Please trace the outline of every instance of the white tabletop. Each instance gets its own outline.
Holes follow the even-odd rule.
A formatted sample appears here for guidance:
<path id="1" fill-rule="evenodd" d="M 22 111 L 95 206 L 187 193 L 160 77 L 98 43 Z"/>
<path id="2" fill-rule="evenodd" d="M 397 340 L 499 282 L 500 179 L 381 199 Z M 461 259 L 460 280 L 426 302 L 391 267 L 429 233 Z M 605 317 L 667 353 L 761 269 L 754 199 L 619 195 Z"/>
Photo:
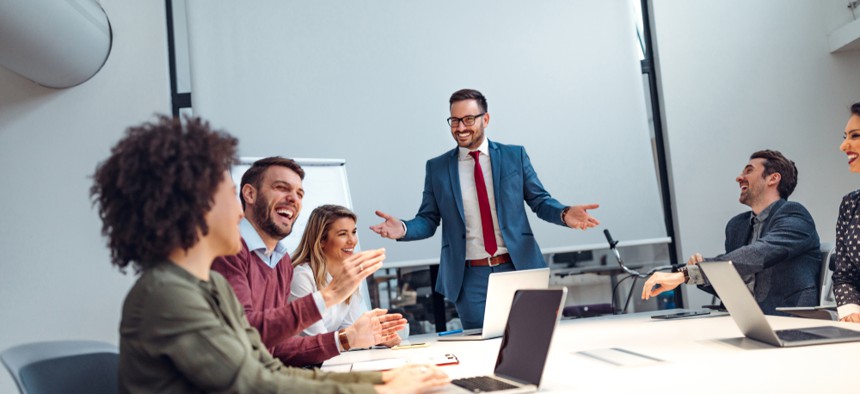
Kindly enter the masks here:
<path id="1" fill-rule="evenodd" d="M 561 321 L 555 333 L 540 392 L 617 392 L 681 390 L 689 392 L 825 392 L 860 392 L 853 380 L 860 370 L 860 342 L 787 348 L 779 348 L 745 338 L 728 315 L 669 320 L 651 319 L 649 313 Z M 460 359 L 460 365 L 441 367 L 453 378 L 487 374 L 492 373 L 501 339 L 470 342 L 437 342 L 435 334 L 409 337 L 411 342 L 430 342 L 430 347 L 402 350 L 378 349 L 345 353 L 326 362 L 322 369 L 333 371 L 348 371 L 352 362 L 387 358 L 417 359 L 452 353 Z M 767 316 L 774 329 L 796 328 L 826 325 L 838 325 L 845 328 L 860 330 L 860 325 L 796 318 Z M 587 356 L 583 352 L 602 358 L 612 358 L 618 365 Z M 626 352 L 634 352 L 647 357 L 628 356 Z"/>

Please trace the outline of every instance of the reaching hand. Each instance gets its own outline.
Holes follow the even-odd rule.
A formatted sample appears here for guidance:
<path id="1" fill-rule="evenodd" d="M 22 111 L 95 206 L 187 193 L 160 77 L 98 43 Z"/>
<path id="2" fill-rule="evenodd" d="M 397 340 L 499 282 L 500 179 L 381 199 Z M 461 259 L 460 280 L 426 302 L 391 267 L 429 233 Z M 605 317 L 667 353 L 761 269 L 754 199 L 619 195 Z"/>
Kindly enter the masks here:
<path id="1" fill-rule="evenodd" d="M 442 371 L 439 367 L 431 365 L 420 365 L 410 364 L 388 371 L 383 372 L 382 379 L 385 384 L 380 386 L 375 387 L 377 392 L 382 394 L 389 393 L 402 393 L 406 394 L 417 393 L 422 393 L 428 390 L 448 384 L 450 380 L 445 372 Z"/>
<path id="2" fill-rule="evenodd" d="M 342 271 L 324 288 L 320 292 L 324 300 L 327 307 L 341 303 L 353 294 L 364 279 L 372 274 L 381 267 L 385 257 L 385 252 L 384 248 L 357 253 L 344 260 Z"/>
<path id="3" fill-rule="evenodd" d="M 699 253 L 694 253 L 687 262 L 688 265 L 695 265 L 699 263 L 704 261 L 704 260 L 703 256 Z"/>
<path id="4" fill-rule="evenodd" d="M 587 205 L 570 206 L 563 218 L 564 222 L 568 227 L 585 230 L 585 229 L 595 227 L 601 223 L 586 211 L 599 208 L 599 204 L 589 204 Z"/>
<path id="5" fill-rule="evenodd" d="M 349 327 L 345 329 L 349 343 L 351 348 L 366 348 L 374 345 L 392 341 L 397 338 L 399 343 L 399 337 L 396 332 L 406 326 L 407 320 L 402 318 L 401 314 L 386 314 L 387 310 L 383 309 L 374 309 L 363 314 Z"/>
<path id="6" fill-rule="evenodd" d="M 657 272 L 652 275 L 644 284 L 641 298 L 646 300 L 661 293 L 675 288 L 684 282 L 684 273 L 680 272 L 669 273 Z M 660 285 L 655 290 L 656 285 Z"/>
<path id="7" fill-rule="evenodd" d="M 395 239 L 395 240 L 403 237 L 405 233 L 402 222 L 398 219 L 380 211 L 375 211 L 376 215 L 386 220 L 378 225 L 370 226 L 370 229 L 384 238 Z"/>

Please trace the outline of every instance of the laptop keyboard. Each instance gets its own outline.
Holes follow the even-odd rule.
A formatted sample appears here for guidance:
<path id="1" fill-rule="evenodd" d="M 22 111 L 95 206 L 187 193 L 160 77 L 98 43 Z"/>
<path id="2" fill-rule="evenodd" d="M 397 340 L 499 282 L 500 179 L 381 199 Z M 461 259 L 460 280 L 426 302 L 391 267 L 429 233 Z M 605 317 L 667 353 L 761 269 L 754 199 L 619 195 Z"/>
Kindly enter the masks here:
<path id="1" fill-rule="evenodd" d="M 776 332 L 777 336 L 781 339 L 785 341 L 795 341 L 812 340 L 826 338 L 823 336 L 799 330 L 781 330 Z"/>
<path id="2" fill-rule="evenodd" d="M 488 376 L 480 376 L 478 377 L 456 379 L 451 382 L 453 384 L 464 388 L 470 391 L 478 393 L 479 392 L 491 392 L 517 388 L 517 386 L 512 385 Z"/>

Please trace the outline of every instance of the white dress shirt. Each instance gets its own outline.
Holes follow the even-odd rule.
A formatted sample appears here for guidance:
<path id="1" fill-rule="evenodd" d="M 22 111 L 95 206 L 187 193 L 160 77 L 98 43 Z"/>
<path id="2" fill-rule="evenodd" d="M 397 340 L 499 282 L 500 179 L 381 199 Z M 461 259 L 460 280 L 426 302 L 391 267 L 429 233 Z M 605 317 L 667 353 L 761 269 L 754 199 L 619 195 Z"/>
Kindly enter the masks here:
<path id="1" fill-rule="evenodd" d="M 459 174 L 466 230 L 466 260 L 481 259 L 491 257 L 485 250 L 483 232 L 475 182 L 474 169 L 475 161 L 469 154 L 470 150 L 460 146 L 458 156 Z M 496 242 L 498 246 L 497 256 L 508 252 L 502 238 L 497 216 L 491 162 L 488 147 L 488 141 L 486 137 L 477 150 L 480 151 L 479 160 L 487 191 Z"/>

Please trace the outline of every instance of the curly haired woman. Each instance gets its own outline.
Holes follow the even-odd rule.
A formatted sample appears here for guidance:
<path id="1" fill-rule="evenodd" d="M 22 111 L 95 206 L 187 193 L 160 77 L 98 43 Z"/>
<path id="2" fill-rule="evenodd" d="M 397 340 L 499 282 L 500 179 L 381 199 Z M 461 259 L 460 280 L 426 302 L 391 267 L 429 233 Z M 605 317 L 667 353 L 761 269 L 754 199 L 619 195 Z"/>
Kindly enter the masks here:
<path id="1" fill-rule="evenodd" d="M 124 138 L 112 149 L 111 156 L 97 167 L 91 192 L 103 223 L 102 232 L 108 239 L 112 263 L 124 271 L 130 264 L 140 276 L 125 299 L 120 327 L 119 392 L 169 392 L 186 393 L 209 392 L 417 392 L 447 383 L 447 376 L 434 366 L 411 366 L 381 373 L 353 373 L 339 374 L 286 367 L 268 353 L 256 330 L 250 326 L 230 285 L 220 274 L 209 270 L 216 256 L 235 254 L 240 248 L 239 223 L 242 213 L 229 170 L 235 159 L 237 140 L 225 133 L 210 130 L 208 123 L 198 119 L 180 120 L 163 116 L 156 122 L 130 128 Z"/>

